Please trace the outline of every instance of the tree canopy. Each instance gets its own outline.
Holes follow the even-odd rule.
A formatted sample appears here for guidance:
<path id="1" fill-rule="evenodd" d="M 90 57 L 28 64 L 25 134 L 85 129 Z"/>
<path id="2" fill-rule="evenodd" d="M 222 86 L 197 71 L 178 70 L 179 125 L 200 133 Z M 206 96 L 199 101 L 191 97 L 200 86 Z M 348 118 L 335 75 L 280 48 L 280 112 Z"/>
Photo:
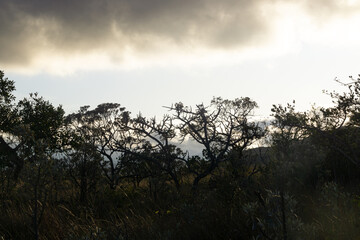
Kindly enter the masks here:
<path id="1" fill-rule="evenodd" d="M 271 122 L 265 123 L 253 116 L 258 104 L 248 97 L 229 99 L 215 97 L 207 104 L 201 103 L 194 106 L 186 106 L 181 101 L 168 107 L 169 113 L 161 117 L 146 117 L 141 114 L 132 115 L 130 111 L 118 103 L 101 103 L 94 108 L 84 106 L 74 113 L 66 114 L 61 105 L 55 106 L 35 92 L 20 101 L 14 97 L 15 82 L 5 77 L 4 72 L 0 70 L 0 211 L 0 238 L 11 239 L 224 239 L 356 239 L 360 233 L 359 229 L 360 139 L 360 78 L 351 78 L 347 84 L 337 80 L 345 89 L 344 93 L 326 91 L 334 105 L 330 107 L 314 107 L 302 112 L 296 110 L 295 102 L 285 105 L 273 105 Z M 194 142 L 199 154 L 190 152 L 185 143 Z"/>

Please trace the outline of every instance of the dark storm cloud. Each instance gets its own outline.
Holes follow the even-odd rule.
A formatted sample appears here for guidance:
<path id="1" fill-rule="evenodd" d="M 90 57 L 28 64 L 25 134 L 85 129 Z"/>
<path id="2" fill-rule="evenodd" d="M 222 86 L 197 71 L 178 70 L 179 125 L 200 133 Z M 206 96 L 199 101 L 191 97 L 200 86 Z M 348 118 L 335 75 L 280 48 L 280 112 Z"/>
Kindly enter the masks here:
<path id="1" fill-rule="evenodd" d="M 160 41 L 165 41 L 178 46 L 200 46 L 212 48 L 228 48 L 245 46 L 263 41 L 268 35 L 271 14 L 263 12 L 262 5 L 271 2 L 280 2 L 275 0 L 143 0 L 61 0 L 0 0 L 0 64 L 27 65 L 41 53 L 48 51 L 68 55 L 104 49 L 111 45 L 120 49 L 129 46 L 138 51 L 148 51 Z M 321 0 L 328 8 L 326 15 L 338 6 L 334 0 Z M 315 7 L 310 2 L 304 1 L 311 11 Z"/>
<path id="2" fill-rule="evenodd" d="M 0 28 L 1 32 L 0 41 L 0 63 L 26 64 L 36 57 L 38 53 L 47 49 L 52 49 L 64 53 L 75 53 L 103 48 L 110 44 L 116 44 L 120 49 L 124 46 L 130 46 L 136 49 L 150 50 L 155 40 L 163 40 L 178 45 L 198 44 L 224 48 L 241 45 L 250 41 L 266 30 L 264 21 L 256 11 L 262 1 L 234 0 L 223 1 L 211 0 L 109 0 L 105 1 L 91 0 L 72 1 L 68 0 L 59 1 L 37 0 L 15 0 L 11 1 L 1 0 L 0 13 Z"/>

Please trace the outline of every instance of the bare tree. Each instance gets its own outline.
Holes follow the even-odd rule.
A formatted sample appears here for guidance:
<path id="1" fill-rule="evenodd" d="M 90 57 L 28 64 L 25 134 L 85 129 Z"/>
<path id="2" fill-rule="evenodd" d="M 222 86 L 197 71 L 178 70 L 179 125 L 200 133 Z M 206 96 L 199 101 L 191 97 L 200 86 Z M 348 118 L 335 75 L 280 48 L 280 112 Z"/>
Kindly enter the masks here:
<path id="1" fill-rule="evenodd" d="M 174 121 L 179 122 L 178 128 L 180 131 L 180 137 L 183 142 L 189 136 L 195 141 L 203 146 L 203 158 L 197 157 L 190 157 L 185 162 L 190 172 L 195 175 L 193 182 L 193 188 L 196 188 L 200 180 L 212 173 L 218 166 L 221 162 L 226 161 L 227 155 L 230 151 L 236 149 L 240 154 L 246 148 L 250 146 L 254 141 L 260 138 L 264 135 L 264 130 L 260 127 L 258 123 L 249 121 L 252 111 L 257 107 L 256 103 L 248 98 L 238 98 L 234 100 L 227 100 L 219 97 L 213 99 L 210 105 L 206 106 L 202 104 L 197 105 L 195 109 L 185 106 L 180 102 L 169 108 L 173 113 Z"/>

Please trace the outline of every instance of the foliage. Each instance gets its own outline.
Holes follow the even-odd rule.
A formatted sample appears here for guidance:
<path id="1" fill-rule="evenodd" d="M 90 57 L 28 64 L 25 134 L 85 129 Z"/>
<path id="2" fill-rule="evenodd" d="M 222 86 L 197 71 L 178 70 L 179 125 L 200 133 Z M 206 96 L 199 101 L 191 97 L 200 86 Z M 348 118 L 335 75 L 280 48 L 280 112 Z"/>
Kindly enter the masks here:
<path id="1" fill-rule="evenodd" d="M 356 239 L 359 234 L 359 185 L 360 181 L 359 110 L 360 79 L 350 79 L 350 83 L 339 83 L 346 87 L 346 93 L 326 92 L 332 99 L 335 106 L 324 108 L 314 108 L 304 112 L 297 112 L 294 104 L 272 106 L 273 121 L 267 128 L 251 116 L 258 104 L 247 97 L 231 100 L 215 98 L 207 105 L 186 106 L 180 102 L 169 107 L 170 114 L 159 118 L 147 118 L 139 114 L 134 117 L 118 103 L 103 103 L 92 109 L 88 106 L 81 107 L 79 111 L 66 116 L 61 106 L 56 107 L 35 93 L 17 102 L 14 96 L 15 84 L 0 72 L 0 238 L 5 239 L 272 239 Z M 189 154 L 182 141 L 195 141 L 202 149 L 202 155 Z M 254 143 L 267 140 L 266 145 L 255 148 Z"/>

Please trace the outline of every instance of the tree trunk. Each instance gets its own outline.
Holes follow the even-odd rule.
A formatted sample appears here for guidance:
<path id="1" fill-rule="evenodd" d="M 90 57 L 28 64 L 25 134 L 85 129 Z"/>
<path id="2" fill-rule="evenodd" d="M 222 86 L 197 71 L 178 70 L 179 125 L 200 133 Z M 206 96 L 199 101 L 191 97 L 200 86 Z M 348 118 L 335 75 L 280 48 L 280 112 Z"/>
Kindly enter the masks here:
<path id="1" fill-rule="evenodd" d="M 280 192 L 281 202 L 281 206 L 282 222 L 283 238 L 283 240 L 287 240 L 287 227 L 286 222 L 285 207 L 284 192 L 282 191 Z"/>

